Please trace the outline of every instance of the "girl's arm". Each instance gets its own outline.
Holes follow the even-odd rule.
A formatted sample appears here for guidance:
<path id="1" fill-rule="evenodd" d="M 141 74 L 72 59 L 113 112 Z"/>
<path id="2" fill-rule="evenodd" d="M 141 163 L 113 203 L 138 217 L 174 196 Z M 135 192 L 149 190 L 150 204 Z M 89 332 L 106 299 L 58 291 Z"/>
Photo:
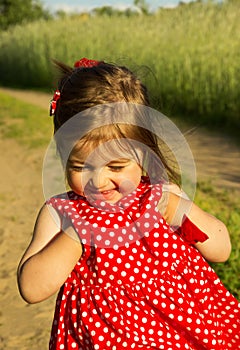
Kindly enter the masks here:
<path id="1" fill-rule="evenodd" d="M 18 268 L 18 283 L 20 292 L 23 298 L 29 303 L 35 303 L 46 299 L 56 292 L 65 281 L 79 259 L 82 253 L 82 247 L 79 241 L 69 237 L 77 234 L 74 232 L 67 232 L 69 230 L 75 231 L 70 227 L 66 230 L 65 230 L 67 234 L 59 229 L 59 226 L 53 216 L 53 209 L 46 205 L 44 205 L 40 211 L 35 226 L 32 240 L 24 255 L 23 256 Z"/>
<path id="2" fill-rule="evenodd" d="M 177 195 L 173 193 L 168 193 L 168 200 L 166 206 L 165 212 L 163 216 L 167 222 L 171 225 L 180 227 L 185 214 L 193 224 L 194 224 L 209 237 L 205 242 L 201 243 L 200 242 L 195 244 L 196 247 L 200 252 L 208 261 L 215 262 L 223 262 L 227 260 L 231 252 L 231 244 L 229 234 L 227 229 L 223 222 L 222 222 L 213 216 L 205 212 L 192 202 L 189 200 L 182 198 Z"/>

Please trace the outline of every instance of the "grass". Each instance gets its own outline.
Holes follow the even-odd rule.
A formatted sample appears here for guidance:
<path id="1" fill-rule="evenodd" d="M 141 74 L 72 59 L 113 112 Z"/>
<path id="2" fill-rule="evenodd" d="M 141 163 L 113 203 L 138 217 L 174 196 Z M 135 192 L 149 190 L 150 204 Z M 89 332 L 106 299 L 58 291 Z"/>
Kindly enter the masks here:
<path id="1" fill-rule="evenodd" d="M 228 228 L 230 234 L 232 245 L 232 251 L 229 259 L 226 263 L 211 264 L 226 287 L 240 300 L 240 209 L 240 202 L 239 191 L 228 189 L 216 189 L 208 182 L 198 184 L 195 201 L 201 208 L 215 216 L 224 222 Z"/>
<path id="2" fill-rule="evenodd" d="M 30 148 L 36 148 L 41 147 L 47 144 L 51 138 L 52 132 L 52 120 L 48 116 L 47 112 L 43 109 L 18 100 L 18 99 L 11 97 L 4 93 L 0 93 L 1 108 L 0 111 L 0 133 L 2 138 L 9 138 L 17 140 L 21 144 Z"/>
<path id="3" fill-rule="evenodd" d="M 211 2 L 199 2 L 189 5 L 183 5 L 173 9 L 162 9 L 153 16 L 113 17 L 98 17 L 82 16 L 46 22 L 41 21 L 21 27 L 17 27 L 0 34 L 0 83 L 13 86 L 46 88 L 52 86 L 54 74 L 51 63 L 52 57 L 72 65 L 76 60 L 84 56 L 126 65 L 137 72 L 149 88 L 155 108 L 158 108 L 168 115 L 188 115 L 202 125 L 210 124 L 215 127 L 227 126 L 240 127 L 240 73 L 239 66 L 240 8 L 237 1 L 220 4 Z"/>
<path id="4" fill-rule="evenodd" d="M 215 270 L 229 291 L 235 295 L 240 301 L 240 280 L 239 276 L 240 266 L 240 203 L 239 192 L 231 190 L 215 188 L 208 182 L 198 184 L 196 193 L 195 202 L 203 209 L 214 215 L 223 221 L 227 226 L 231 235 L 232 245 L 233 249 L 230 258 L 226 263 L 212 264 Z M 0 132 L 3 137 L 16 139 L 23 147 L 23 151 L 30 148 L 43 147 L 47 146 L 51 137 L 52 133 L 50 125 L 51 121 L 46 115 L 46 111 L 36 107 L 20 101 L 5 94 L 1 93 L 0 96 L 1 101 L 0 120 Z"/>

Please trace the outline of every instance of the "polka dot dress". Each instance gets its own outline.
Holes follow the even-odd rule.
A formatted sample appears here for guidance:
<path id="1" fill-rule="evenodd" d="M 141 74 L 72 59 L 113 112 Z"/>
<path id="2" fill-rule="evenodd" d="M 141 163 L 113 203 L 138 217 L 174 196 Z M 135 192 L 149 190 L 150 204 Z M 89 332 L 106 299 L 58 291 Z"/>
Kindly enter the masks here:
<path id="1" fill-rule="evenodd" d="M 72 222 L 83 243 L 83 254 L 58 294 L 50 342 L 50 349 L 106 350 L 141 349 L 163 349 L 172 350 L 181 349 L 214 350 L 240 349 L 240 304 L 225 288 L 215 273 L 196 249 L 177 233 L 173 231 L 160 215 L 157 205 L 161 196 L 161 185 L 152 185 L 144 178 L 138 188 L 116 204 L 100 202 L 89 204 L 84 197 L 79 196 L 72 192 L 54 197 L 47 202 Z"/>

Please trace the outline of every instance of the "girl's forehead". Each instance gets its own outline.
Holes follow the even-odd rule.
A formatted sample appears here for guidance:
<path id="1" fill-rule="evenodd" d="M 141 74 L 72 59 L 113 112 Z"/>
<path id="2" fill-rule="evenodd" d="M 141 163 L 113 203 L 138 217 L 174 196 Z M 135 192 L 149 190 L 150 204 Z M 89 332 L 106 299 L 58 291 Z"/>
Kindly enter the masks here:
<path id="1" fill-rule="evenodd" d="M 69 159 L 72 161 L 74 160 L 83 163 L 92 163 L 105 164 L 113 161 L 120 160 L 134 160 L 138 162 L 140 157 L 139 150 L 126 140 L 120 139 L 113 139 L 106 142 L 98 142 L 98 143 L 90 141 L 82 143 L 80 142 L 75 146 L 70 155 Z"/>

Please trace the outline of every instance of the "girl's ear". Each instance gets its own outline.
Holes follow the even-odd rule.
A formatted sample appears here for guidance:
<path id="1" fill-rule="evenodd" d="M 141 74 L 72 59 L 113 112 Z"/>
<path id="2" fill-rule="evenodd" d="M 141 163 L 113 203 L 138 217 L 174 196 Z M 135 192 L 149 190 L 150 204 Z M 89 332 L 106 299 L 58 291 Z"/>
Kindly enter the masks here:
<path id="1" fill-rule="evenodd" d="M 149 177 L 149 175 L 147 171 L 142 168 L 142 176 L 145 177 Z"/>
<path id="2" fill-rule="evenodd" d="M 147 153 L 146 151 L 144 154 L 142 150 L 141 150 L 137 153 L 139 154 L 138 158 L 139 156 L 139 166 L 141 167 L 142 171 L 142 176 L 149 176 L 148 172 L 149 166 L 148 158 Z"/>

